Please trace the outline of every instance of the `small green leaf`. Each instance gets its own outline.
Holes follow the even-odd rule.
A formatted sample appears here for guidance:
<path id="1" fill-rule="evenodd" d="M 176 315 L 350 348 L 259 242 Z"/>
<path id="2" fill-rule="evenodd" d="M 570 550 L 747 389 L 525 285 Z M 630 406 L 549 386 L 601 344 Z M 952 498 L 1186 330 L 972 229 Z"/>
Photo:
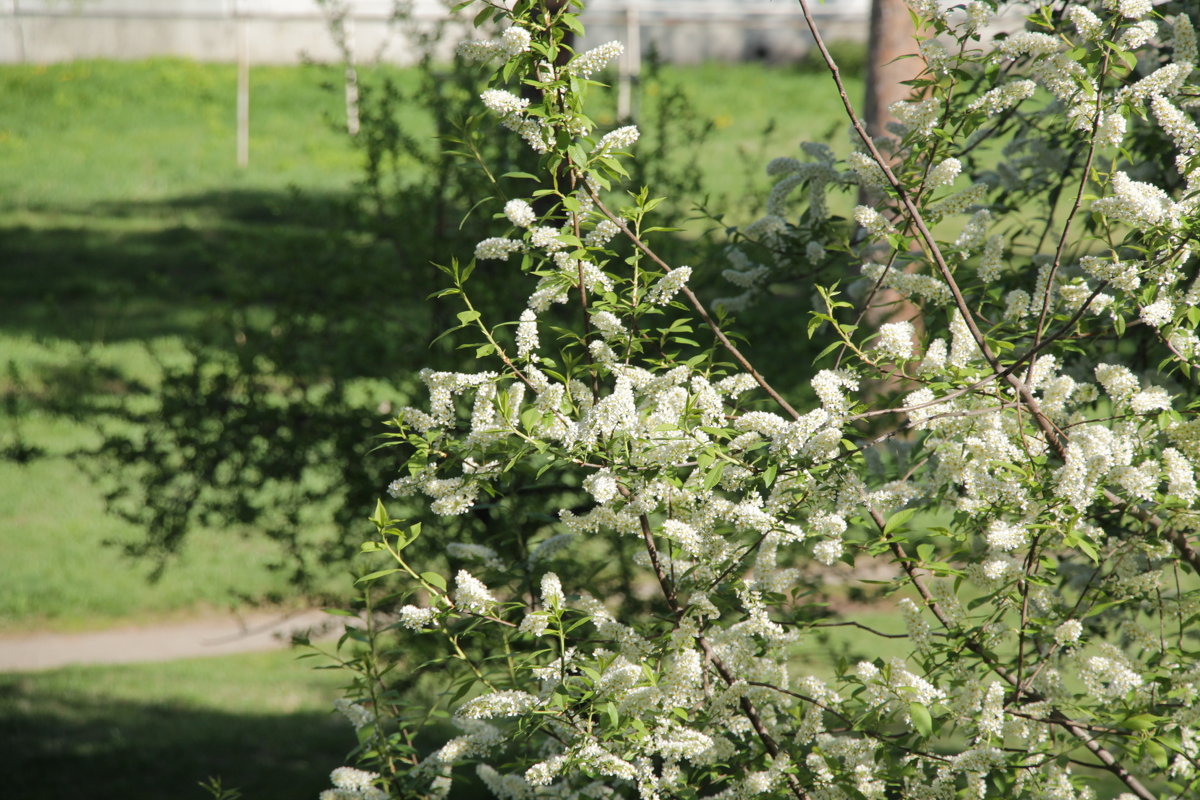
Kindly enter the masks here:
<path id="1" fill-rule="evenodd" d="M 475 352 L 475 359 L 483 358 L 492 354 L 496 348 L 490 343 L 485 343 L 477 348 Z"/>
<path id="2" fill-rule="evenodd" d="M 773 485 L 777 476 L 778 466 L 776 463 L 772 463 L 764 470 L 763 477 L 764 486 L 769 490 Z"/>
<path id="3" fill-rule="evenodd" d="M 924 738 L 929 738 L 932 734 L 932 719 L 929 710 L 925 705 L 915 702 L 911 702 L 909 708 L 914 729 Z"/>
<path id="4" fill-rule="evenodd" d="M 379 570 L 363 576 L 356 581 L 356 583 L 367 583 L 400 571 L 398 568 L 391 568 L 389 569 Z"/>
<path id="5" fill-rule="evenodd" d="M 720 480 L 728 463 L 723 461 L 718 463 L 706 473 L 703 483 L 704 490 L 711 490 Z"/>
<path id="6" fill-rule="evenodd" d="M 1149 756 L 1158 767 L 1165 770 L 1169 767 L 1169 759 L 1167 750 L 1158 742 L 1151 739 L 1144 742 L 1143 747 L 1143 751 L 1144 755 Z"/>
<path id="7" fill-rule="evenodd" d="M 1148 713 L 1143 713 L 1129 717 L 1122 722 L 1121 725 L 1135 731 L 1151 730 L 1162 721 L 1162 718 Z"/>
<path id="8" fill-rule="evenodd" d="M 884 528 L 884 534 L 886 535 L 891 533 L 906 523 L 914 515 L 916 510 L 913 508 L 906 508 L 892 515 L 887 521 Z"/>
<path id="9" fill-rule="evenodd" d="M 435 572 L 425 572 L 420 575 L 421 580 L 430 585 L 442 591 L 446 591 L 447 585 L 443 576 Z"/>
<path id="10" fill-rule="evenodd" d="M 456 316 L 463 325 L 468 324 L 480 318 L 480 312 L 476 310 L 463 310 L 465 311 L 458 312 Z"/>
<path id="11" fill-rule="evenodd" d="M 377 500 L 377 504 L 374 512 L 370 520 L 377 528 L 381 530 L 389 524 L 390 520 L 386 509 L 381 500 Z"/>

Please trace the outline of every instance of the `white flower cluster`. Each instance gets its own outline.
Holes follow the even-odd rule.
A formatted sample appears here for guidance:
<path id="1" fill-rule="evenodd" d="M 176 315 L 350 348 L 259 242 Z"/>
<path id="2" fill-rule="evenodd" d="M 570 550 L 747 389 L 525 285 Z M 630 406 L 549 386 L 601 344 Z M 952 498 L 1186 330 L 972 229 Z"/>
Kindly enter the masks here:
<path id="1" fill-rule="evenodd" d="M 1027 539 L 1027 534 L 1023 527 L 1000 520 L 995 520 L 989 526 L 986 533 L 986 541 L 991 549 L 1007 552 L 1025 546 Z"/>
<path id="2" fill-rule="evenodd" d="M 1178 220 L 1179 208 L 1164 191 L 1148 183 L 1133 181 L 1124 171 L 1118 171 L 1112 176 L 1111 186 L 1114 193 L 1093 202 L 1092 210 L 1116 220 L 1137 227 L 1148 227 L 1164 223 L 1175 224 Z"/>
<path id="3" fill-rule="evenodd" d="M 511 690 L 493 692 L 472 699 L 460 706 L 457 712 L 458 716 L 465 719 L 491 719 L 499 717 L 509 717 L 522 715 L 540 704 L 537 696 L 521 691 Z"/>
<path id="4" fill-rule="evenodd" d="M 935 98 L 928 98 L 923 100 L 913 101 L 902 101 L 894 103 L 889 107 L 889 111 L 911 134 L 921 138 L 929 136 L 938 122 L 941 114 L 941 102 Z"/>
<path id="5" fill-rule="evenodd" d="M 411 605 L 404 605 L 397 613 L 398 622 L 405 628 L 416 631 L 437 625 L 438 614 L 436 610 L 431 608 L 423 608 Z"/>
<path id="6" fill-rule="evenodd" d="M 890 234 L 896 233 L 896 229 L 893 224 L 884 217 L 879 211 L 872 207 L 864 205 L 858 205 L 854 211 L 854 220 L 865 229 L 869 236 L 875 239 L 882 238 Z"/>
<path id="7" fill-rule="evenodd" d="M 459 570 L 456 575 L 455 582 L 455 605 L 468 613 L 484 614 L 489 613 L 497 602 L 484 583 L 472 575 L 466 570 Z"/>
<path id="8" fill-rule="evenodd" d="M 930 170 L 926 179 L 926 185 L 930 188 L 936 188 L 951 184 L 961 172 L 963 166 L 958 158 L 950 157 L 940 162 Z"/>
<path id="9" fill-rule="evenodd" d="M 1102 655 L 1080 656 L 1079 676 L 1088 692 L 1096 697 L 1117 698 L 1124 697 L 1144 684 L 1144 679 L 1132 667 L 1131 663 L 1121 651 L 1111 644 L 1104 643 L 1099 646 Z"/>
<path id="10" fill-rule="evenodd" d="M 339 698 L 334 701 L 334 708 L 345 717 L 353 725 L 356 730 L 360 730 L 374 724 L 377 719 L 372 712 L 360 705 L 343 698 Z"/>
<path id="11" fill-rule="evenodd" d="M 1080 36 L 1087 40 L 1095 40 L 1100 38 L 1103 33 L 1103 21 L 1084 5 L 1073 3 L 1067 7 L 1065 15 L 1072 23 Z"/>
<path id="12" fill-rule="evenodd" d="M 1004 84 L 985 93 L 968 105 L 968 111 L 975 111 L 982 110 L 989 116 L 994 116 L 1004 112 L 1032 96 L 1037 89 L 1035 81 L 1025 79 L 1021 79 Z"/>
<path id="13" fill-rule="evenodd" d="M 500 118 L 504 126 L 521 136 L 532 149 L 539 153 L 546 153 L 549 149 L 547 134 L 542 123 L 524 113 L 530 102 L 528 98 L 521 98 L 505 90 L 497 89 L 490 89 L 483 92 L 480 97 L 486 107 Z"/>
<path id="14" fill-rule="evenodd" d="M 884 323 L 879 330 L 879 335 L 874 345 L 874 349 L 884 357 L 902 362 L 914 359 L 914 339 L 916 335 L 915 329 L 911 322 L 905 321 Z"/>
<path id="15" fill-rule="evenodd" d="M 501 58 L 508 60 L 530 50 L 532 38 L 528 30 L 520 26 L 514 25 L 505 30 L 498 39 L 490 40 L 469 40 L 461 42 L 457 49 L 458 55 L 466 60 L 481 62 L 496 58 Z"/>
<path id="16" fill-rule="evenodd" d="M 387 800 L 388 795 L 373 784 L 379 778 L 379 774 L 351 767 L 340 767 L 332 771 L 329 779 L 335 788 L 323 791 L 320 795 L 320 800 Z"/>
<path id="17" fill-rule="evenodd" d="M 504 211 L 505 215 L 513 225 L 522 228 L 528 228 L 537 220 L 537 216 L 531 205 L 526 201 L 522 199 L 512 199 L 505 204 Z"/>
<path id="18" fill-rule="evenodd" d="M 477 243 L 475 250 L 475 259 L 480 260 L 506 260 L 513 254 L 523 250 L 523 244 L 519 241 L 501 237 L 492 237 Z"/>
<path id="19" fill-rule="evenodd" d="M 863 265 L 861 270 L 864 277 L 873 283 L 879 282 L 883 288 L 891 289 L 906 297 L 915 298 L 934 305 L 938 305 L 948 302 L 952 299 L 952 294 L 945 282 L 935 277 L 896 268 L 888 269 L 886 265 L 870 262 Z"/>
<path id="20" fill-rule="evenodd" d="M 648 291 L 646 295 L 646 300 L 655 305 L 666 305 L 681 290 L 685 287 L 692 274 L 692 268 L 688 266 L 679 266 L 659 279 Z"/>
<path id="21" fill-rule="evenodd" d="M 602 136 L 593 149 L 593 154 L 603 155 L 616 151 L 628 150 L 637 141 L 640 135 L 639 129 L 634 124 L 617 128 Z"/>
<path id="22" fill-rule="evenodd" d="M 517 353 L 519 358 L 528 358 L 539 348 L 539 343 L 536 314 L 532 309 L 527 308 L 521 313 L 516 335 Z"/>
<path id="23" fill-rule="evenodd" d="M 1072 619 L 1063 622 L 1055 628 L 1054 637 L 1056 642 L 1061 646 L 1067 646 L 1076 643 L 1080 638 L 1082 631 L 1082 624 L 1077 620 Z"/>
<path id="24" fill-rule="evenodd" d="M 601 71 L 610 62 L 624 51 L 623 45 L 618 41 L 611 41 L 589 50 L 577 56 L 569 62 L 566 68 L 569 73 L 579 77 L 586 78 L 597 72 Z"/>

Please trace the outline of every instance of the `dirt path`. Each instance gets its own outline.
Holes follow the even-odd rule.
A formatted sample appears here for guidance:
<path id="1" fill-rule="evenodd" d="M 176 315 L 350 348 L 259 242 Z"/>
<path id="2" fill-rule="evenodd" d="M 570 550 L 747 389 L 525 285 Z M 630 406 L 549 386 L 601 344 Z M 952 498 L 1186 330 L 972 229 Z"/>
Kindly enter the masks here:
<path id="1" fill-rule="evenodd" d="M 83 633 L 37 633 L 0 636 L 0 672 L 45 670 L 69 665 L 149 662 L 253 652 L 286 647 L 294 633 L 313 632 L 315 636 L 341 630 L 346 618 L 330 616 L 318 609 L 296 612 L 255 612 L 243 615 L 211 616 L 202 619 L 150 626 L 142 626 Z"/>

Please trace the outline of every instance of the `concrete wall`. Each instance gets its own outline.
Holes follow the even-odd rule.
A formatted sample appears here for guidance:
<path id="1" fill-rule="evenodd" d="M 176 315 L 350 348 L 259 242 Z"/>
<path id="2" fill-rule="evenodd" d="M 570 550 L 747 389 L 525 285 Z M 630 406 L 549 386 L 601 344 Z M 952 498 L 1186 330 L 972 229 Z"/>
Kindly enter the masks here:
<path id="1" fill-rule="evenodd" d="M 85 58 L 132 59 L 168 55 L 215 61 L 236 61 L 240 29 L 244 30 L 250 59 L 253 63 L 294 63 L 300 60 L 335 61 L 339 58 L 315 0 L 0 0 L 0 62 L 42 63 Z M 589 33 L 584 46 L 613 39 L 631 40 L 626 8 L 635 7 L 643 52 L 653 47 L 667 60 L 683 63 L 710 60 L 788 60 L 806 51 L 811 43 L 797 2 L 774 0 L 595 0 L 583 17 Z M 352 0 L 354 34 L 361 61 L 379 57 L 399 64 L 413 60 L 406 26 L 432 27 L 445 18 L 445 6 L 435 0 L 413 0 L 412 22 L 398 23 L 392 19 L 393 0 Z M 828 0 L 813 4 L 824 34 L 830 39 L 865 39 L 867 0 Z M 446 37 L 448 45 L 472 33 L 469 22 L 452 25 Z"/>

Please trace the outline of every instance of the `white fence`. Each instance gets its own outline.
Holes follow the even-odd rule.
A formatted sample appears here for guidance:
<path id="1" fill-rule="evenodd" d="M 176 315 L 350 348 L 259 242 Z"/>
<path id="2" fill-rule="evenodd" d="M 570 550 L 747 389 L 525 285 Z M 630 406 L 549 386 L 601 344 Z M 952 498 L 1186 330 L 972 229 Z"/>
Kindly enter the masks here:
<path id="1" fill-rule="evenodd" d="M 247 56 L 253 63 L 294 63 L 302 59 L 337 61 L 340 55 L 316 0 L 0 0 L 0 62 L 42 63 L 85 58 L 129 59 L 169 55 L 213 61 L 234 61 Z M 593 0 L 584 15 L 588 44 L 620 38 L 644 53 L 653 47 L 666 60 L 682 63 L 710 60 L 787 60 L 806 52 L 811 42 L 796 1 L 785 0 Z M 414 57 L 405 26 L 429 27 L 446 18 L 446 7 L 436 0 L 411 0 L 407 24 L 396 20 L 394 0 L 349 0 L 350 19 L 361 60 L 380 58 L 403 65 Z M 864 40 L 869 0 L 825 0 L 812 8 L 828 38 Z M 448 39 L 469 35 L 469 25 L 465 24 Z"/>

